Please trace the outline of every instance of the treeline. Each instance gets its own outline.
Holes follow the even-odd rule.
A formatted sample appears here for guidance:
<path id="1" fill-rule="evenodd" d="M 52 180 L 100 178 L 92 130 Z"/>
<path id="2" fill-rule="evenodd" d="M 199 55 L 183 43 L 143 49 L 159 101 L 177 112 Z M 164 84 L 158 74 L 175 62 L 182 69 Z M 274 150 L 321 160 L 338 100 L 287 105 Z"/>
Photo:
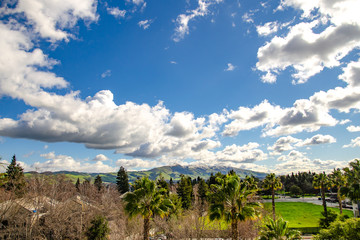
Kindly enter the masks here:
<path id="1" fill-rule="evenodd" d="M 283 186 L 283 190 L 286 192 L 289 192 L 294 195 L 300 195 L 305 194 L 303 195 L 318 194 L 319 190 L 314 189 L 313 184 L 314 177 L 317 173 L 313 172 L 308 171 L 310 172 L 303 172 L 293 173 L 286 175 L 282 175 L 280 176 L 281 182 Z M 293 194 L 293 193 L 297 193 L 298 194 Z"/>

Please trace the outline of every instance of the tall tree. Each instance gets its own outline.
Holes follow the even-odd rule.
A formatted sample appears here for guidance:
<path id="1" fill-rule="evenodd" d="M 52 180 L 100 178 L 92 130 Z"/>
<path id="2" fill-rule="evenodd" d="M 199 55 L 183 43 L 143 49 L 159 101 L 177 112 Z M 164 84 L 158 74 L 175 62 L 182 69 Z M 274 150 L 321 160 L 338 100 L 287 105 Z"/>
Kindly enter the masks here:
<path id="1" fill-rule="evenodd" d="M 178 183 L 177 189 L 177 193 L 182 203 L 182 208 L 184 209 L 188 209 L 192 206 L 193 191 L 191 179 L 189 176 L 184 176 L 186 175 L 181 174 L 181 177 Z"/>
<path id="2" fill-rule="evenodd" d="M 13 155 L 11 163 L 8 165 L 5 176 L 6 176 L 6 181 L 5 186 L 6 190 L 11 191 L 15 191 L 13 192 L 17 195 L 22 195 L 26 184 L 23 169 L 16 161 L 16 157 L 17 156 Z"/>
<path id="3" fill-rule="evenodd" d="M 171 188 L 174 184 L 172 177 L 170 177 L 169 184 Z"/>
<path id="4" fill-rule="evenodd" d="M 76 189 L 79 193 L 80 189 L 80 181 L 78 177 L 77 180 L 75 184 Z"/>
<path id="5" fill-rule="evenodd" d="M 276 177 L 275 173 L 269 173 L 265 178 L 263 182 L 263 188 L 266 189 L 271 189 L 272 197 L 272 204 L 273 220 L 275 221 L 276 214 L 275 211 L 275 190 L 280 189 L 282 188 L 282 184 L 280 178 L 278 177 Z"/>
<path id="6" fill-rule="evenodd" d="M 210 204 L 210 220 L 221 219 L 231 223 L 231 236 L 233 240 L 238 239 L 238 229 L 237 229 L 239 221 L 245 221 L 246 219 L 255 217 L 258 213 L 256 207 L 260 206 L 258 202 L 253 202 L 249 201 L 249 197 L 255 194 L 256 190 L 249 188 L 247 181 L 241 181 L 237 175 L 226 175 L 226 178 L 219 179 L 219 184 L 215 184 L 211 186 L 214 191 L 212 194 L 212 201 Z"/>
<path id="7" fill-rule="evenodd" d="M 202 206 L 203 205 L 206 201 L 209 189 L 209 188 L 204 179 L 201 178 L 199 181 L 198 186 L 198 195 Z"/>
<path id="8" fill-rule="evenodd" d="M 347 196 L 352 202 L 358 204 L 359 206 L 360 196 L 360 162 L 357 158 L 355 160 L 349 163 L 349 167 L 344 168 L 345 175 L 347 179 L 347 181 L 344 188 L 343 188 L 341 192 Z"/>
<path id="9" fill-rule="evenodd" d="M 326 202 L 325 197 L 325 191 L 331 187 L 331 181 L 329 177 L 324 172 L 322 173 L 316 174 L 314 177 L 313 184 L 314 188 L 319 189 L 320 189 L 321 193 L 321 197 L 322 199 L 324 212 L 325 222 L 327 225 L 327 220 L 328 218 Z"/>
<path id="10" fill-rule="evenodd" d="M 163 217 L 167 215 L 169 211 L 173 206 L 172 202 L 164 195 L 160 193 L 162 192 L 157 187 L 155 182 L 147 178 L 149 177 L 142 177 L 137 183 L 137 189 L 133 192 L 128 192 L 124 195 L 123 199 L 125 202 L 125 210 L 127 214 L 131 217 L 135 216 L 140 214 L 143 218 L 144 223 L 143 228 L 143 240 L 149 240 L 150 220 L 156 215 Z"/>
<path id="11" fill-rule="evenodd" d="M 0 173 L 0 187 L 1 187 L 5 184 L 6 180 L 6 174 L 4 173 Z M 5 170 L 5 163 L 0 162 L 0 168 L 4 168 Z M 0 155 L 0 160 L 2 159 Z"/>
<path id="12" fill-rule="evenodd" d="M 346 182 L 346 177 L 339 168 L 338 169 L 334 169 L 332 173 L 330 175 L 331 180 L 332 178 L 332 183 L 337 189 L 337 197 L 339 205 L 340 213 L 341 215 L 342 213 L 342 200 L 346 199 L 345 198 L 345 197 L 341 192 L 341 188 L 343 188 L 345 186 Z"/>
<path id="13" fill-rule="evenodd" d="M 98 191 L 100 192 L 103 186 L 102 185 L 102 179 L 100 175 L 97 175 L 94 181 L 94 184 Z"/>
<path id="14" fill-rule="evenodd" d="M 123 194 L 129 191 L 130 187 L 128 179 L 128 175 L 124 168 L 124 167 L 121 166 L 117 174 L 116 182 L 118 191 L 121 193 L 119 194 Z"/>

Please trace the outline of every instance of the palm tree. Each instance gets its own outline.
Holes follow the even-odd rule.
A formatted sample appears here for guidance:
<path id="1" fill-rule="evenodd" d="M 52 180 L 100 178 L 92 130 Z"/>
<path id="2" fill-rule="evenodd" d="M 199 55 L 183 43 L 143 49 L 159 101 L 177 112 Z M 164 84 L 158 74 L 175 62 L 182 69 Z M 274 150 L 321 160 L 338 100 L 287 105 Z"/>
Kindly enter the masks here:
<path id="1" fill-rule="evenodd" d="M 350 167 L 347 167 L 342 170 L 344 170 L 347 181 L 344 187 L 341 189 L 341 193 L 342 193 L 348 197 L 353 203 L 355 203 L 359 204 L 360 196 L 360 161 L 357 159 L 353 160 L 355 161 L 349 163 Z"/>
<path id="2" fill-rule="evenodd" d="M 282 188 L 282 184 L 280 178 L 278 177 L 276 177 L 275 173 L 271 173 L 267 175 L 263 181 L 263 187 L 265 190 L 270 189 L 271 189 L 272 193 L 272 203 L 273 219 L 275 222 L 275 215 L 276 217 L 275 210 L 275 190 L 280 189 Z"/>
<path id="3" fill-rule="evenodd" d="M 342 200 L 344 200 L 345 196 L 341 192 L 341 188 L 343 188 L 345 186 L 346 182 L 346 178 L 345 176 L 339 168 L 338 169 L 334 169 L 330 176 L 333 186 L 336 186 L 337 190 L 337 197 L 339 204 L 340 214 L 342 214 Z"/>
<path id="4" fill-rule="evenodd" d="M 321 193 L 321 196 L 323 204 L 325 221 L 327 221 L 328 218 L 327 209 L 325 197 L 325 190 L 330 188 L 332 184 L 330 179 L 324 172 L 315 175 L 313 181 L 313 185 L 315 189 L 320 189 Z"/>
<path id="5" fill-rule="evenodd" d="M 247 181 L 242 182 L 238 176 L 236 174 L 232 175 L 228 175 L 223 179 L 218 178 L 219 184 L 213 184 L 212 188 L 214 191 L 212 195 L 212 200 L 210 206 L 210 220 L 220 219 L 223 218 L 227 222 L 231 222 L 231 235 L 233 240 L 237 239 L 238 233 L 237 227 L 239 221 L 244 221 L 249 218 L 252 218 L 258 215 L 258 210 L 257 212 L 256 207 L 260 206 L 258 202 L 249 202 L 249 197 L 255 194 L 256 189 L 252 188 L 249 188 Z"/>
<path id="6" fill-rule="evenodd" d="M 148 177 L 143 177 L 136 182 L 136 188 L 134 192 L 128 192 L 124 195 L 123 199 L 126 203 L 125 208 L 125 212 L 131 217 L 135 216 L 140 214 L 144 219 L 143 234 L 144 240 L 148 240 L 149 236 L 150 226 L 150 221 L 154 215 L 158 215 L 162 217 L 166 216 L 173 205 L 172 203 L 165 195 L 161 194 L 161 190 L 157 188 L 156 183 L 153 181 L 148 179 Z"/>
<path id="7" fill-rule="evenodd" d="M 260 232 L 260 236 L 259 240 L 281 240 L 285 239 L 289 240 L 296 239 L 300 239 L 301 237 L 301 232 L 297 230 L 295 230 L 289 229 L 289 225 L 287 221 L 286 221 L 282 218 L 276 219 L 278 220 L 269 219 Z"/>

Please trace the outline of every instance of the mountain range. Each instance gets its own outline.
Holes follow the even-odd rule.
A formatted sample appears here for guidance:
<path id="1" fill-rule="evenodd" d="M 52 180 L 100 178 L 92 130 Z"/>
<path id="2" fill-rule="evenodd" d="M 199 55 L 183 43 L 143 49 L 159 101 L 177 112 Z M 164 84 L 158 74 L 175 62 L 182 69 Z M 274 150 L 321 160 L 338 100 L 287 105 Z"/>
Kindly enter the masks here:
<path id="1" fill-rule="evenodd" d="M 211 175 L 211 173 L 215 174 L 218 172 L 225 174 L 229 172 L 230 170 L 234 170 L 241 178 L 245 178 L 247 176 L 253 176 L 261 179 L 265 177 L 266 173 L 259 172 L 237 168 L 217 166 L 188 166 L 174 165 L 172 166 L 164 166 L 148 170 L 138 171 L 128 171 L 129 182 L 132 182 L 141 177 L 146 176 L 153 180 L 157 178 L 161 174 L 168 181 L 171 177 L 175 181 L 179 180 L 181 174 L 189 176 L 193 179 L 200 177 L 204 179 L 208 179 Z M 117 173 L 88 173 L 69 171 L 60 171 L 56 172 L 44 172 L 41 174 L 50 175 L 63 174 L 70 179 L 75 182 L 79 178 L 81 182 L 86 179 L 93 180 L 97 175 L 101 176 L 103 182 L 108 183 L 115 183 L 116 179 Z M 36 172 L 28 172 L 24 175 L 30 176 Z"/>

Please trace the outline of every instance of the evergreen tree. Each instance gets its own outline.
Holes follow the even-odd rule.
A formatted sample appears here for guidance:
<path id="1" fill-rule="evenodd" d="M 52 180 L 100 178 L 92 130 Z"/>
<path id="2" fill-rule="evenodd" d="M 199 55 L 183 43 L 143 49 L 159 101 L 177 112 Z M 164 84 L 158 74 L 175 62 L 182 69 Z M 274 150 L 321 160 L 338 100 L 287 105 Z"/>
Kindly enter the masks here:
<path id="1" fill-rule="evenodd" d="M 78 177 L 77 180 L 75 184 L 75 186 L 78 192 L 80 191 L 80 181 Z"/>
<path id="2" fill-rule="evenodd" d="M 116 181 L 118 192 L 119 190 L 120 194 L 123 194 L 129 191 L 130 187 L 128 179 L 128 177 L 127 173 L 123 167 L 121 166 L 117 174 L 117 181 Z"/>
<path id="3" fill-rule="evenodd" d="M 191 207 L 192 203 L 193 191 L 192 187 L 191 178 L 181 174 L 179 184 L 178 182 L 177 193 L 178 195 L 181 200 L 183 209 L 188 209 Z"/>
<path id="4" fill-rule="evenodd" d="M 11 191 L 15 191 L 13 192 L 17 195 L 22 195 L 24 191 L 25 185 L 26 184 L 23 169 L 20 165 L 16 163 L 16 156 L 14 155 L 10 164 L 7 168 L 6 173 L 6 182 L 5 186 L 6 190 Z"/>
<path id="5" fill-rule="evenodd" d="M 6 174 L 4 173 L 0 173 L 0 187 L 1 187 L 5 184 L 6 180 Z M 0 163 L 0 167 L 5 169 L 5 165 L 4 163 Z M 0 155 L 0 160 L 2 159 Z"/>
<path id="6" fill-rule="evenodd" d="M 161 193 L 167 196 L 169 196 L 170 189 L 168 184 L 165 179 L 162 175 L 161 173 L 157 179 L 156 183 L 157 187 L 161 190 Z"/>
<path id="7" fill-rule="evenodd" d="M 214 184 L 216 184 L 216 178 L 212 172 L 208 180 L 207 181 L 209 187 Z"/>
<path id="8" fill-rule="evenodd" d="M 171 188 L 174 184 L 172 177 L 171 177 L 169 181 L 169 184 Z"/>
<path id="9" fill-rule="evenodd" d="M 205 179 L 200 179 L 198 185 L 198 193 L 201 204 L 203 205 L 206 201 L 209 189 L 209 188 L 205 181 L 203 180 Z"/>
<path id="10" fill-rule="evenodd" d="M 98 191 L 100 192 L 103 186 L 102 185 L 102 180 L 100 175 L 97 175 L 97 176 L 94 181 L 94 184 Z"/>
<path id="11" fill-rule="evenodd" d="M 108 226 L 108 222 L 105 218 L 101 216 L 97 216 L 91 221 L 91 225 L 85 234 L 86 234 L 88 240 L 104 240 L 108 239 L 108 235 L 110 231 L 110 229 Z"/>

